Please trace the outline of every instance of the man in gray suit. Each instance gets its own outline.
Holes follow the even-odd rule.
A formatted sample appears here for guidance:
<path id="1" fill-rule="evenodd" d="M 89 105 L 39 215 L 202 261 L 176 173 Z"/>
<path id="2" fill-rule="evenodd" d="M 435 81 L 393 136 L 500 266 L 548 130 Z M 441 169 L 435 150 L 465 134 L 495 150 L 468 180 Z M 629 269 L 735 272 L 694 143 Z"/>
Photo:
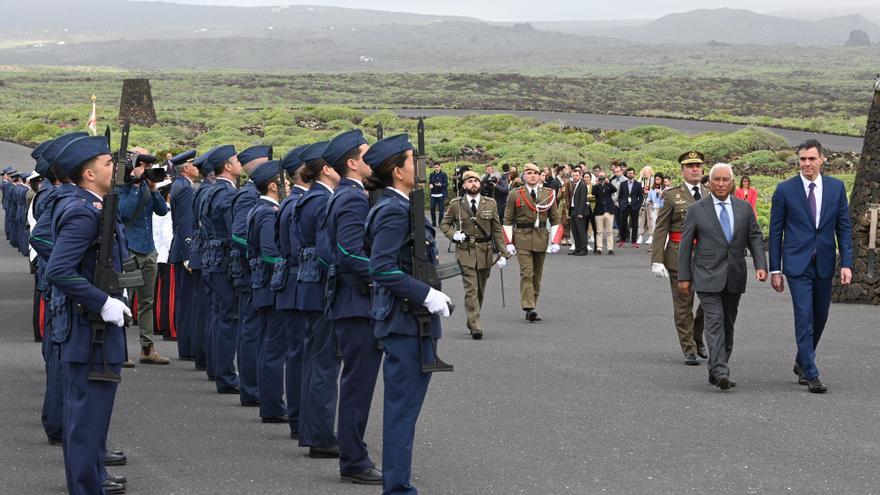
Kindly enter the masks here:
<path id="1" fill-rule="evenodd" d="M 697 202 L 687 210 L 679 250 L 678 288 L 687 293 L 692 282 L 704 310 L 704 337 L 709 349 L 709 383 L 725 390 L 736 385 L 730 378 L 728 363 L 733 347 L 733 336 L 739 301 L 747 283 L 747 270 L 744 251 L 747 246 L 752 254 L 757 280 L 766 281 L 768 276 L 762 233 L 749 203 L 735 198 L 730 193 L 733 183 L 733 171 L 729 164 L 717 164 L 711 169 L 709 182 L 711 194 Z"/>

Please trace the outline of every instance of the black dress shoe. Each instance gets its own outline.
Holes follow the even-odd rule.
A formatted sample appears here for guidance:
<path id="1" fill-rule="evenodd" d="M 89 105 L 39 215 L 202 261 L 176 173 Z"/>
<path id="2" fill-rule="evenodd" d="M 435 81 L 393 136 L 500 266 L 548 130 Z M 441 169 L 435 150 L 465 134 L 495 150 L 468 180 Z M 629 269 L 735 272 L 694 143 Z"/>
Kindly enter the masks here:
<path id="1" fill-rule="evenodd" d="M 178 359 L 181 361 L 195 362 L 195 358 L 190 356 L 181 356 Z"/>
<path id="2" fill-rule="evenodd" d="M 125 452 L 120 449 L 115 449 L 113 450 L 109 450 L 110 453 L 120 456 L 125 456 Z"/>
<path id="3" fill-rule="evenodd" d="M 577 251 L 570 251 L 566 254 L 571 256 L 574 255 L 575 255 L 579 252 Z"/>
<path id="4" fill-rule="evenodd" d="M 103 490 L 107 495 L 114 494 L 125 494 L 125 485 L 120 484 L 112 482 L 108 479 L 103 482 L 102 485 Z"/>
<path id="5" fill-rule="evenodd" d="M 607 254 L 610 255 L 614 255 L 614 251 L 613 250 L 609 250 Z"/>
<path id="6" fill-rule="evenodd" d="M 328 448 L 310 447 L 309 452 L 309 457 L 314 458 L 340 458 L 340 451 L 338 446 Z"/>
<path id="7" fill-rule="evenodd" d="M 231 395 L 236 395 L 240 394 L 240 392 L 239 388 L 235 387 L 231 387 L 231 388 L 218 389 L 217 392 L 218 394 Z"/>
<path id="8" fill-rule="evenodd" d="M 288 423 L 289 421 L 287 416 L 283 415 L 281 416 L 271 417 L 267 417 L 261 418 L 261 423 L 275 424 Z"/>
<path id="9" fill-rule="evenodd" d="M 59 446 L 63 445 L 63 438 L 57 437 L 48 437 L 48 443 L 52 446 Z"/>
<path id="10" fill-rule="evenodd" d="M 685 364 L 691 366 L 699 365 L 699 361 L 696 354 L 692 353 L 685 355 Z"/>
<path id="11" fill-rule="evenodd" d="M 795 364 L 793 368 L 793 373 L 797 375 L 798 377 L 798 384 L 801 385 L 806 385 L 809 383 L 808 382 L 804 376 L 802 371 L 798 364 Z"/>
<path id="12" fill-rule="evenodd" d="M 536 311 L 532 310 L 531 310 L 527 312 L 526 317 L 528 321 L 533 322 L 541 321 L 542 320 L 538 315 Z"/>
<path id="13" fill-rule="evenodd" d="M 589 254 L 585 251 L 576 251 L 574 254 L 574 256 L 586 256 Z"/>
<path id="14" fill-rule="evenodd" d="M 471 337 L 475 340 L 480 340 L 482 339 L 483 333 L 482 331 L 478 329 L 479 330 L 475 330 L 471 333 Z"/>
<path id="15" fill-rule="evenodd" d="M 698 347 L 697 354 L 700 358 L 704 359 L 708 359 L 708 354 L 707 347 L 703 344 L 698 344 Z"/>
<path id="16" fill-rule="evenodd" d="M 812 380 L 807 380 L 808 389 L 810 393 L 814 393 L 821 394 L 827 392 L 827 387 L 822 383 L 818 377 Z"/>
<path id="17" fill-rule="evenodd" d="M 107 480 L 118 484 L 124 485 L 128 482 L 125 476 L 121 475 L 116 476 L 107 474 L 109 475 L 108 476 Z"/>
<path id="18" fill-rule="evenodd" d="M 127 459 L 125 455 L 119 452 L 107 451 L 104 457 L 104 466 L 122 466 L 127 464 Z"/>
<path id="19" fill-rule="evenodd" d="M 244 407 L 259 407 L 260 403 L 259 401 L 241 401 L 241 406 Z"/>
<path id="20" fill-rule="evenodd" d="M 374 468 L 369 468 L 366 470 L 357 474 L 349 475 L 341 474 L 340 479 L 341 482 L 367 485 L 383 485 L 383 477 L 382 472 Z"/>
<path id="21" fill-rule="evenodd" d="M 714 376 L 710 376 L 709 379 L 709 384 L 717 386 L 717 380 Z M 729 385 L 730 389 L 736 387 L 736 382 L 731 379 L 728 378 Z"/>

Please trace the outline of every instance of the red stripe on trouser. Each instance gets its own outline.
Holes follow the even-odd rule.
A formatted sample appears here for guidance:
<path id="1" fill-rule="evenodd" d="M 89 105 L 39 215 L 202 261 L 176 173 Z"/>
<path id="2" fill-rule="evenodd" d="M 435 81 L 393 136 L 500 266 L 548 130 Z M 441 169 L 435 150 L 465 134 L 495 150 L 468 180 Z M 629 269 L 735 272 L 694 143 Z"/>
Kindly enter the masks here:
<path id="1" fill-rule="evenodd" d="M 169 326 L 171 333 L 171 337 L 176 340 L 178 335 L 175 322 L 176 306 L 175 308 L 176 292 L 176 283 L 175 268 L 173 264 L 169 264 L 169 271 L 170 273 L 169 278 L 170 282 L 169 287 L 168 302 L 169 310 L 168 312 Z"/>
<path id="2" fill-rule="evenodd" d="M 39 320 L 38 325 L 41 337 L 41 338 L 45 338 L 45 300 L 40 295 L 39 301 L 39 305 L 38 316 Z"/>
<path id="3" fill-rule="evenodd" d="M 154 334 L 163 333 L 164 327 L 162 319 L 162 294 L 163 276 L 160 269 L 158 272 L 154 289 Z"/>

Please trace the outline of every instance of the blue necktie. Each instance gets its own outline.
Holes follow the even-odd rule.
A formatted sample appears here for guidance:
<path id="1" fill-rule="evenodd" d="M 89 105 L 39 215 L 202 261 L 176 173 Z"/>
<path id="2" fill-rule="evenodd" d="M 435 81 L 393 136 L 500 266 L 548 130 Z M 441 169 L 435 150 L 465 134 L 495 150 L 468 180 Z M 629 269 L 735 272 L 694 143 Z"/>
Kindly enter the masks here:
<path id="1" fill-rule="evenodd" d="M 728 243 L 731 243 L 733 236 L 731 222 L 726 207 L 726 202 L 718 202 L 717 204 L 721 206 L 720 217 L 720 222 L 724 233 Z"/>
<path id="2" fill-rule="evenodd" d="M 816 197 L 814 192 L 816 185 L 814 182 L 810 182 L 809 187 L 808 201 L 810 212 L 811 219 L 814 227 L 816 227 L 817 205 Z"/>

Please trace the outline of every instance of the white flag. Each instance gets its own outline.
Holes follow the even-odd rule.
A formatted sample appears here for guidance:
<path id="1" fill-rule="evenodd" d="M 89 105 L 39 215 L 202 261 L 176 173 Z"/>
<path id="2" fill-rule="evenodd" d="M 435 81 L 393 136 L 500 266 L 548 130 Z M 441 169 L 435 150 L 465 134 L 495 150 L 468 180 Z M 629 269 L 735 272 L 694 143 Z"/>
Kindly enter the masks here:
<path id="1" fill-rule="evenodd" d="M 87 125 L 92 136 L 97 135 L 97 127 L 96 104 L 96 98 L 94 95 L 91 97 L 92 103 L 92 108 L 90 116 Z"/>

